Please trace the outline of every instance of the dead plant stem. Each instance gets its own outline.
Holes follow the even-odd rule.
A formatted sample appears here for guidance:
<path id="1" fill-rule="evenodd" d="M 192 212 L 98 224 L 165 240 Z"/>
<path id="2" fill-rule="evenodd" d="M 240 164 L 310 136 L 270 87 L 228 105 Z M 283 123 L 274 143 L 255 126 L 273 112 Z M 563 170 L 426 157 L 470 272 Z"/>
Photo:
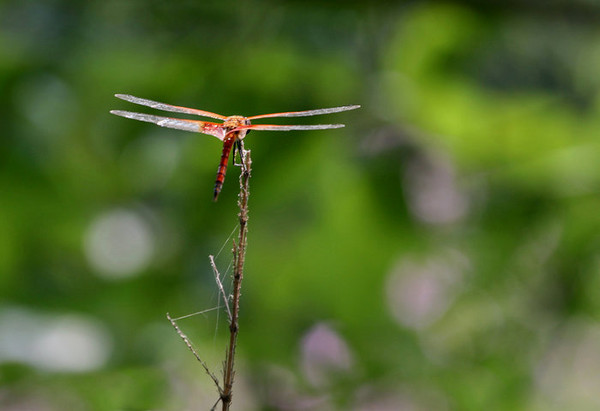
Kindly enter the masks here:
<path id="1" fill-rule="evenodd" d="M 251 174 L 251 162 L 250 151 L 245 151 L 242 146 L 240 149 L 240 154 L 242 161 L 242 170 L 240 176 L 240 190 L 238 198 L 239 214 L 239 233 L 237 243 L 234 240 L 233 250 L 234 260 L 233 283 L 233 293 L 230 322 L 229 327 L 230 335 L 224 368 L 224 373 L 223 390 L 221 391 L 222 411 L 229 411 L 232 400 L 235 371 L 234 365 L 239 325 L 238 326 L 241 291 L 241 286 L 243 278 L 243 272 L 247 242 L 248 205 L 249 189 L 249 182 Z"/>

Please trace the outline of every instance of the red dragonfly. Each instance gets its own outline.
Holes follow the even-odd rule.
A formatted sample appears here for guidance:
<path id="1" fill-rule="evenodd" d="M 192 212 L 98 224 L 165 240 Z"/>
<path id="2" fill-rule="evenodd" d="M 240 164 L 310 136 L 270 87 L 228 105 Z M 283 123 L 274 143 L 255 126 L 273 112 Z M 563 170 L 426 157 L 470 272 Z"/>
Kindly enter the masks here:
<path id="1" fill-rule="evenodd" d="M 297 125 L 285 125 L 251 124 L 251 120 L 276 117 L 300 117 L 326 114 L 358 109 L 360 105 L 354 105 L 304 111 L 286 112 L 258 115 L 247 117 L 237 115 L 231 116 L 226 116 L 202 110 L 176 106 L 122 94 L 115 94 L 116 97 L 130 102 L 165 111 L 197 115 L 222 120 L 224 123 L 218 123 L 158 116 L 118 110 L 112 110 L 110 113 L 120 116 L 137 120 L 154 123 L 162 127 L 202 133 L 214 136 L 223 142 L 223 149 L 215 183 L 213 200 L 216 201 L 223 185 L 229 157 L 232 150 L 240 149 L 240 142 L 247 134 L 251 130 L 284 131 L 297 130 L 314 130 L 340 128 L 345 124 Z"/>

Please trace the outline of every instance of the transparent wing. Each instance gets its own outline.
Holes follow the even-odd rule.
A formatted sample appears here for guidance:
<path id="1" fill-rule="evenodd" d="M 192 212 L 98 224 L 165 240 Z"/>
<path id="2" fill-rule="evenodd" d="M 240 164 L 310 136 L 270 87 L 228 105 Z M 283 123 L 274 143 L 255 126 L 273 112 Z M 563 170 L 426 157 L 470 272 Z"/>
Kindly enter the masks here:
<path id="1" fill-rule="evenodd" d="M 214 136 L 222 141 L 225 134 L 221 124 L 214 123 L 195 120 L 191 120 L 172 118 L 138 113 L 125 111 L 113 110 L 109 113 L 123 117 L 141 121 L 153 123 L 163 127 L 187 131 L 202 133 Z"/>
<path id="2" fill-rule="evenodd" d="M 254 124 L 256 125 L 239 126 L 234 130 L 254 130 L 277 131 L 306 130 L 332 129 L 345 127 L 345 124 L 332 124 L 310 125 L 272 125 Z"/>
<path id="3" fill-rule="evenodd" d="M 166 104 L 133 96 L 124 94 L 115 94 L 115 97 L 128 101 L 132 103 L 142 105 L 161 110 L 166 111 L 190 114 L 213 118 L 218 119 L 224 119 L 228 116 L 225 116 L 207 111 L 183 107 Z"/>
<path id="4" fill-rule="evenodd" d="M 302 111 L 287 112 L 267 114 L 259 115 L 248 117 L 249 120 L 257 119 L 275 117 L 299 117 L 319 115 L 334 113 L 352 110 L 360 108 L 360 105 L 348 105 L 350 106 L 345 106 L 330 108 L 312 110 Z"/>

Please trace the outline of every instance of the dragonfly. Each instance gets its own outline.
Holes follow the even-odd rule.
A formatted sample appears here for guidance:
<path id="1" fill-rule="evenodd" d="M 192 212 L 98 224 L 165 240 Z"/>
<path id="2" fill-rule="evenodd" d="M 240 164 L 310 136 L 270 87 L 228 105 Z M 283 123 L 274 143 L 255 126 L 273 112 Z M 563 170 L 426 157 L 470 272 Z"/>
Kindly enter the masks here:
<path id="1" fill-rule="evenodd" d="M 303 117 L 335 113 L 357 109 L 361 105 L 352 105 L 321 109 L 265 114 L 247 117 L 238 115 L 227 116 L 202 110 L 172 105 L 124 94 L 116 94 L 115 97 L 133 103 L 165 111 L 202 116 L 223 121 L 222 123 L 159 116 L 119 110 L 110 110 L 112 114 L 136 120 L 153 123 L 163 127 L 206 134 L 215 137 L 223 142 L 223 147 L 220 161 L 217 172 L 213 195 L 213 201 L 217 201 L 224 183 L 228 162 L 232 149 L 235 159 L 235 150 L 241 153 L 241 142 L 251 130 L 278 131 L 334 129 L 344 127 L 344 124 L 292 125 L 251 124 L 251 121 L 259 119 L 281 117 Z"/>

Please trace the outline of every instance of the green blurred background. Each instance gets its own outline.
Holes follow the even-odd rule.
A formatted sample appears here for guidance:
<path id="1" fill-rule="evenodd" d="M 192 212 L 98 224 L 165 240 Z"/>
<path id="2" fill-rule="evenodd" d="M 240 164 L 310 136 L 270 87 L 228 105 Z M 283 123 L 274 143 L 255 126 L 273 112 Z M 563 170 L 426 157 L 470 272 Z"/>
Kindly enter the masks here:
<path id="1" fill-rule="evenodd" d="M 13 1 L 0 2 L 0 409 L 11 410 L 205 410 L 217 399 L 216 389 L 165 318 L 212 310 L 177 322 L 219 377 L 228 328 L 207 256 L 215 253 L 222 274 L 229 272 L 232 229 L 236 228 L 237 167 L 231 167 L 219 202 L 210 201 L 221 147 L 216 139 L 111 116 L 110 109 L 160 113 L 113 98 L 120 93 L 226 114 L 253 114 L 359 104 L 361 110 L 316 118 L 288 119 L 288 123 L 346 123 L 345 129 L 307 132 L 252 132 L 245 141 L 253 156 L 248 254 L 243 291 L 234 406 L 238 410 L 584 410 L 600 408 L 600 141 L 600 6 L 585 0 L 404 2 L 277 1 Z"/>

